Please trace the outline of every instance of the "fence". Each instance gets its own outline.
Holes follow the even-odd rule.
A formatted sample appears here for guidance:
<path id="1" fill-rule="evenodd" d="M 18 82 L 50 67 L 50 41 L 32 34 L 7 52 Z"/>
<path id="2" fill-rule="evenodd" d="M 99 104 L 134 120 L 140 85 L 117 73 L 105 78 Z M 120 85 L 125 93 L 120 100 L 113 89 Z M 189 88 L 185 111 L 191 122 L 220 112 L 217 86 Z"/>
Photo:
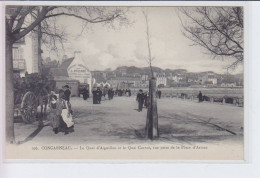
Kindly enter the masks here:
<path id="1" fill-rule="evenodd" d="M 198 98 L 197 96 L 200 90 L 202 92 L 203 96 L 203 101 L 212 103 L 231 104 L 235 105 L 236 106 L 243 107 L 244 105 L 243 90 L 243 88 L 177 88 L 173 89 L 169 88 L 164 88 L 166 89 L 160 89 L 162 93 L 160 98 L 175 98 L 185 100 L 193 101 L 197 101 L 198 103 Z M 139 89 L 131 89 L 133 95 L 136 95 Z M 144 89 L 143 89 L 145 91 L 149 91 Z"/>

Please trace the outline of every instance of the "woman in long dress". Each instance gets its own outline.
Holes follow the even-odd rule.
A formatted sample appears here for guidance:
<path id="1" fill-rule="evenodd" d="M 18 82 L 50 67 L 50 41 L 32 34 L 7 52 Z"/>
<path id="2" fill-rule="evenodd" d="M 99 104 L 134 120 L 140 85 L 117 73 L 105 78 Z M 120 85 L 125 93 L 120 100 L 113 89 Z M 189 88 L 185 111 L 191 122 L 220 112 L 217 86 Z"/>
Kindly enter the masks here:
<path id="1" fill-rule="evenodd" d="M 74 123 L 72 117 L 70 108 L 69 104 L 67 100 L 65 100 L 64 93 L 63 89 L 62 91 L 61 89 L 59 92 L 59 98 L 57 104 L 57 110 L 61 117 L 59 118 L 61 118 L 61 125 L 60 129 L 63 130 L 64 130 L 65 134 L 67 134 L 74 131 Z M 66 123 L 64 124 L 62 124 L 62 123 Z"/>
<path id="2" fill-rule="evenodd" d="M 60 125 L 59 122 L 59 115 L 57 113 L 57 96 L 53 94 L 50 96 L 50 100 L 49 104 L 50 108 L 49 119 L 53 128 L 53 132 L 56 134 L 58 133 L 58 129 Z"/>

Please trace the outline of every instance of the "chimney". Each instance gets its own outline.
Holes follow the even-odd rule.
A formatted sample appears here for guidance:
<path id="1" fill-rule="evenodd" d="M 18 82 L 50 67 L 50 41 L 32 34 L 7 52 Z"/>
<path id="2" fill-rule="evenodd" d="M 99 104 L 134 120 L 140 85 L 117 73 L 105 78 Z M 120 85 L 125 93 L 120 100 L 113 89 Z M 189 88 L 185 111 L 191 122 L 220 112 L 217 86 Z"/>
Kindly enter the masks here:
<path id="1" fill-rule="evenodd" d="M 81 51 L 74 51 L 74 59 L 79 58 L 81 55 Z"/>

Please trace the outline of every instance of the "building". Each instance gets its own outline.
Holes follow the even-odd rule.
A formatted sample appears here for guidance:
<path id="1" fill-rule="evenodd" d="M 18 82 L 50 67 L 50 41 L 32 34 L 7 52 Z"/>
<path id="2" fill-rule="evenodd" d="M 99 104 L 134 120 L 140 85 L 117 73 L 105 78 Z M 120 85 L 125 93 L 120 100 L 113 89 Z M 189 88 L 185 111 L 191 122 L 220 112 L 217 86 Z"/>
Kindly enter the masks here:
<path id="1" fill-rule="evenodd" d="M 93 85 L 91 72 L 89 70 L 86 65 L 81 56 L 81 52 L 77 51 L 75 52 L 74 53 L 74 57 L 63 61 L 59 68 L 67 70 L 68 76 L 73 80 L 78 80 L 80 84 L 81 83 L 86 83 L 89 85 L 89 89 L 92 90 L 92 85 Z"/>
<path id="2" fill-rule="evenodd" d="M 218 81 L 215 74 L 212 72 L 203 72 L 199 77 L 199 83 L 203 85 L 205 84 L 209 84 L 207 83 L 210 82 L 212 83 L 210 84 L 217 85 Z"/>
<path id="3" fill-rule="evenodd" d="M 131 77 L 113 77 L 115 78 L 111 78 L 107 81 L 112 87 L 117 88 L 126 88 L 135 87 L 139 87 L 141 86 L 141 82 L 143 82 L 139 79 L 141 78 Z"/>
<path id="4" fill-rule="evenodd" d="M 101 71 L 93 71 L 91 72 L 92 76 L 93 82 L 98 83 L 105 82 L 107 78 L 106 73 Z"/>
<path id="5" fill-rule="evenodd" d="M 37 73 L 39 72 L 39 68 L 41 65 L 41 58 L 40 54 L 41 54 L 38 41 L 39 41 L 38 37 L 38 33 L 32 32 L 27 35 L 14 43 L 13 46 L 13 64 L 14 74 L 16 74 L 22 77 L 24 77 L 26 72 L 29 74 L 33 73 Z"/>
<path id="6" fill-rule="evenodd" d="M 141 79 L 142 81 L 146 81 L 149 80 L 149 76 L 145 74 L 143 75 L 141 75 Z"/>
<path id="7" fill-rule="evenodd" d="M 30 33 L 20 39 L 14 43 L 12 48 L 13 54 L 13 66 L 14 76 L 19 76 L 24 77 L 26 72 L 30 74 L 31 73 L 37 73 L 39 70 L 39 65 L 41 65 L 40 55 L 42 52 L 40 48 L 40 42 L 41 44 L 40 38 L 36 32 L 30 32 Z M 6 8 L 6 16 L 9 20 L 16 11 L 18 7 L 13 7 L 9 6 L 11 7 Z M 34 20 L 34 18 L 33 17 L 28 15 L 25 20 L 26 22 L 30 22 Z M 36 30 L 39 28 L 37 27 L 34 29 Z"/>
<path id="8" fill-rule="evenodd" d="M 167 79 L 165 75 L 165 73 L 157 73 L 156 76 L 156 86 L 158 87 L 159 86 L 166 87 L 167 83 Z"/>

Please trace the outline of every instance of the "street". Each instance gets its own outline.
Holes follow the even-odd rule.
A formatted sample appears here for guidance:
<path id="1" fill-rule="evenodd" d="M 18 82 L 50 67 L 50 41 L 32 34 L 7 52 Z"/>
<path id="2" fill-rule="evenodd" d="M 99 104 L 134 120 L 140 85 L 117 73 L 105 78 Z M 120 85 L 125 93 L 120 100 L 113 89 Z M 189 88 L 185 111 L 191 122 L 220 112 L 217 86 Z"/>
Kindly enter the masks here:
<path id="1" fill-rule="evenodd" d="M 36 131 L 37 127 L 37 123 L 31 124 L 15 123 L 15 132 L 16 140 L 22 144 L 53 144 L 57 143 L 62 144 L 67 144 L 71 143 L 80 144 L 93 143 L 91 144 L 108 143 L 146 143 L 150 141 L 144 138 L 144 130 L 146 122 L 146 111 L 145 107 L 142 112 L 137 112 L 137 103 L 134 96 L 131 97 L 116 97 L 112 100 L 106 100 L 99 104 L 92 105 L 92 98 L 85 101 L 81 98 L 75 96 L 71 100 L 75 125 L 75 132 L 65 135 L 62 133 L 54 134 L 51 127 L 46 120 L 45 125 L 41 130 Z M 243 108 L 230 105 L 223 105 L 219 103 L 210 103 L 206 102 L 200 103 L 173 98 L 166 98 L 164 99 L 158 99 L 159 131 L 161 137 L 157 141 L 161 143 L 166 142 L 168 143 L 183 144 L 207 143 L 211 144 L 226 143 L 243 144 Z"/>

